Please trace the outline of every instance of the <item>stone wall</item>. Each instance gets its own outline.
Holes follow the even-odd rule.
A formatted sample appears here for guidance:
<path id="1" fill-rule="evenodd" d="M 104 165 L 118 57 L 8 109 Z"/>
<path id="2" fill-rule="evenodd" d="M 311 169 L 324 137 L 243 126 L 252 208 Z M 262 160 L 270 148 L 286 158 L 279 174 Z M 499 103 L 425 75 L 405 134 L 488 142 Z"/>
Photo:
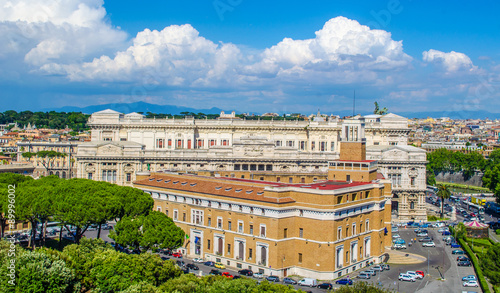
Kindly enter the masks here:
<path id="1" fill-rule="evenodd" d="M 447 172 L 445 173 L 439 173 L 436 177 L 436 181 L 447 182 L 452 183 L 465 184 L 475 186 L 482 187 L 482 179 L 483 173 L 481 172 L 476 172 L 476 174 L 467 180 L 464 180 L 464 178 L 462 172 L 458 172 L 452 173 Z"/>

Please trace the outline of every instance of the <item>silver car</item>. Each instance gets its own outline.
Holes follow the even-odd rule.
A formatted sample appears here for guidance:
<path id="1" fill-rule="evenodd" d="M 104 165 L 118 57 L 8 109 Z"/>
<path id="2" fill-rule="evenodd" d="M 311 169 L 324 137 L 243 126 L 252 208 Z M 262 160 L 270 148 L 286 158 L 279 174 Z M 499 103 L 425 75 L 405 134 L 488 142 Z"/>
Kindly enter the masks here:
<path id="1" fill-rule="evenodd" d="M 364 273 L 363 272 L 361 273 L 357 276 L 357 278 L 364 279 L 369 279 L 371 278 L 370 274 Z"/>

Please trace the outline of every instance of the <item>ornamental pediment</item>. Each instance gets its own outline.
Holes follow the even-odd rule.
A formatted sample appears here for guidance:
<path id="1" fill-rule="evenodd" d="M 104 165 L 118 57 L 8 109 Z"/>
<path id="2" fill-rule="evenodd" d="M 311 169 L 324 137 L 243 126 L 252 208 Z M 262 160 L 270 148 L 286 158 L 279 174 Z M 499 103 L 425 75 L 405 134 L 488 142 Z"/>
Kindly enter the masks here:
<path id="1" fill-rule="evenodd" d="M 112 144 L 106 144 L 108 145 L 103 145 L 98 147 L 97 152 L 98 155 L 111 155 L 118 156 L 122 155 L 123 150 L 121 149 L 123 148 Z"/>
<path id="2" fill-rule="evenodd" d="M 408 160 L 408 153 L 405 151 L 398 149 L 390 149 L 392 150 L 388 150 L 383 153 L 382 157 L 384 161 L 404 161 Z"/>

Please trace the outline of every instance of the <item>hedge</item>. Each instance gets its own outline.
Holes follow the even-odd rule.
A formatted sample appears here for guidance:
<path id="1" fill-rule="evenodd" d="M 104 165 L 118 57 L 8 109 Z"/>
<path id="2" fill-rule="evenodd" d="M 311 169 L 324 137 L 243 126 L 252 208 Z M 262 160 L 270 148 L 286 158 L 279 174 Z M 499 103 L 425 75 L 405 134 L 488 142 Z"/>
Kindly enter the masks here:
<path id="1" fill-rule="evenodd" d="M 483 292 L 486 293 L 491 293 L 490 288 L 489 290 L 488 284 L 479 265 L 478 260 L 476 256 L 473 252 L 469 246 L 464 240 L 460 238 L 458 240 L 460 244 L 465 250 L 466 252 L 473 264 L 474 269 L 477 275 L 479 283 Z"/>

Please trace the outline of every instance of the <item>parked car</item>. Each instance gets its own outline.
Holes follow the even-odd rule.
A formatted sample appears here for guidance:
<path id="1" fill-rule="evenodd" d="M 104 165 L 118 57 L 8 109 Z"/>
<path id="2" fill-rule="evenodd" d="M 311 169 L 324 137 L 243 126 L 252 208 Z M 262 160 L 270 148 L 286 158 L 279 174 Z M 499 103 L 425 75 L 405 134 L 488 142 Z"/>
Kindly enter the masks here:
<path id="1" fill-rule="evenodd" d="M 457 261 L 470 261 L 470 259 L 468 257 L 464 256 L 458 256 L 457 259 Z"/>
<path id="2" fill-rule="evenodd" d="M 266 281 L 267 280 L 271 282 L 279 282 L 280 280 L 278 276 L 271 276 L 273 275 L 266 277 Z"/>
<path id="3" fill-rule="evenodd" d="M 411 276 L 414 277 L 416 278 L 414 279 L 421 279 L 424 277 L 422 276 L 419 274 L 418 274 L 414 271 L 407 271 L 406 274 Z"/>
<path id="4" fill-rule="evenodd" d="M 329 290 L 333 288 L 333 285 L 330 283 L 324 283 L 320 284 L 316 287 L 322 289 L 327 289 Z M 352 280 L 351 283 L 352 285 Z"/>
<path id="5" fill-rule="evenodd" d="M 393 234 L 392 237 L 394 239 L 401 238 L 399 234 Z"/>
<path id="6" fill-rule="evenodd" d="M 407 274 L 400 274 L 398 279 L 400 280 L 398 281 L 402 281 L 415 282 L 415 278 Z"/>
<path id="7" fill-rule="evenodd" d="M 423 237 L 425 238 L 421 238 L 420 237 L 419 242 L 428 242 L 434 240 L 430 237 Z"/>
<path id="8" fill-rule="evenodd" d="M 234 275 L 233 277 L 233 281 L 234 279 L 238 279 L 242 277 L 239 275 Z"/>
<path id="9" fill-rule="evenodd" d="M 442 232 L 442 236 L 449 235 L 451 235 L 451 232 L 445 230 L 445 231 Z"/>
<path id="10" fill-rule="evenodd" d="M 364 279 L 370 279 L 371 277 L 371 275 L 366 273 L 363 273 L 363 272 L 359 274 L 358 273 L 357 278 Z"/>
<path id="11" fill-rule="evenodd" d="M 206 267 L 207 266 L 213 267 L 215 264 L 216 263 L 212 261 L 208 261 L 203 263 Z"/>
<path id="12" fill-rule="evenodd" d="M 456 264 L 459 266 L 470 266 L 473 264 L 469 261 L 460 261 Z"/>
<path id="13" fill-rule="evenodd" d="M 474 275 L 469 275 L 464 277 L 463 276 L 462 281 L 477 281 L 476 276 Z"/>
<path id="14" fill-rule="evenodd" d="M 221 275 L 221 272 L 220 271 L 216 269 L 212 269 L 209 274 L 212 275 Z"/>
<path id="15" fill-rule="evenodd" d="M 286 284 L 290 284 L 294 285 L 297 284 L 297 281 L 293 280 L 292 278 L 286 277 L 284 278 L 283 279 L 283 283 Z"/>
<path id="16" fill-rule="evenodd" d="M 189 269 L 194 270 L 199 270 L 199 267 L 193 264 L 188 264 L 185 266 Z"/>
<path id="17" fill-rule="evenodd" d="M 384 269 L 381 265 L 377 265 L 371 268 L 371 269 L 375 271 L 383 271 Z"/>
<path id="18" fill-rule="evenodd" d="M 376 276 L 376 271 L 372 269 L 367 269 L 369 270 L 365 270 L 364 272 L 370 274 L 372 276 Z"/>
<path id="19" fill-rule="evenodd" d="M 461 247 L 458 243 L 454 242 L 453 241 L 450 245 L 451 248 L 460 248 Z"/>
<path id="20" fill-rule="evenodd" d="M 427 237 L 428 235 L 428 233 L 424 232 L 420 232 L 422 233 L 418 233 L 417 236 L 418 237 Z"/>
<path id="21" fill-rule="evenodd" d="M 214 265 L 214 267 L 221 269 L 225 269 L 226 268 L 225 265 L 220 262 L 216 262 Z"/>
<path id="22" fill-rule="evenodd" d="M 308 278 L 304 278 L 298 282 L 298 285 L 302 286 L 306 286 L 313 287 L 317 286 L 317 281 L 316 279 Z"/>
<path id="23" fill-rule="evenodd" d="M 460 249 L 456 249 L 452 251 L 452 254 L 464 254 L 466 253 L 462 250 Z"/>
<path id="24" fill-rule="evenodd" d="M 422 277 L 422 278 L 426 276 L 425 275 L 423 271 L 418 271 L 420 270 L 416 271 L 414 271 Z"/>
<path id="25" fill-rule="evenodd" d="M 407 248 L 405 244 L 394 244 L 393 248 L 398 250 L 401 249 L 405 249 Z"/>
<path id="26" fill-rule="evenodd" d="M 225 277 L 233 279 L 231 278 L 233 278 L 233 274 L 232 276 L 229 272 L 222 272 L 222 274 L 221 275 Z"/>
<path id="27" fill-rule="evenodd" d="M 164 261 L 169 260 L 169 258 L 164 256 L 159 257 Z"/>
<path id="28" fill-rule="evenodd" d="M 390 270 L 390 265 L 386 264 L 381 264 L 382 267 L 386 270 Z"/>
<path id="29" fill-rule="evenodd" d="M 182 258 L 182 254 L 178 252 L 174 253 L 171 255 L 176 258 Z"/>
<path id="30" fill-rule="evenodd" d="M 346 278 L 338 280 L 334 283 L 338 284 L 343 285 L 352 285 L 352 283 L 353 283 L 351 279 L 344 279 Z M 318 288 L 320 287 L 319 285 Z"/>
<path id="31" fill-rule="evenodd" d="M 193 262 L 199 263 L 203 263 L 204 262 L 202 258 L 195 258 L 194 257 Z"/>
<path id="32" fill-rule="evenodd" d="M 176 262 L 179 267 L 184 267 L 185 266 L 185 262 L 181 260 L 177 260 Z"/>
<path id="33" fill-rule="evenodd" d="M 249 276 L 253 276 L 253 272 L 251 270 L 247 269 L 241 269 L 243 270 L 239 270 L 238 273 L 241 275 Z"/>
<path id="34" fill-rule="evenodd" d="M 426 242 L 422 243 L 422 246 L 425 247 L 435 247 L 435 243 L 432 241 L 428 241 L 430 242 Z"/>
<path id="35" fill-rule="evenodd" d="M 463 283 L 463 286 L 466 287 L 477 287 L 479 286 L 478 282 L 474 280 L 469 280 L 471 281 L 467 281 Z"/>
<path id="36" fill-rule="evenodd" d="M 262 279 L 264 277 L 263 273 L 253 273 L 253 277 L 258 279 Z"/>

